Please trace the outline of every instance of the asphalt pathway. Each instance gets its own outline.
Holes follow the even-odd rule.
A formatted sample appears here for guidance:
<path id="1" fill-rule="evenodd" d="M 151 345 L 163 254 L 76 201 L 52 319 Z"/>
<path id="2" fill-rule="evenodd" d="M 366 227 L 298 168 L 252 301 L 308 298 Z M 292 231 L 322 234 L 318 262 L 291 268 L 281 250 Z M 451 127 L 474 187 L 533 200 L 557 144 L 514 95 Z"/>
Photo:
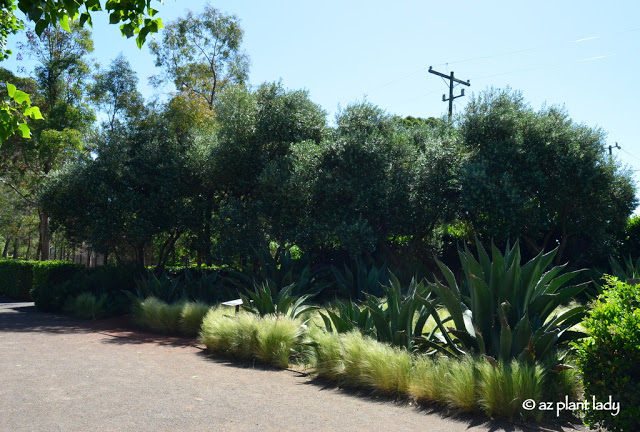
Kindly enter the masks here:
<path id="1" fill-rule="evenodd" d="M 255 365 L 238 365 L 211 358 L 193 340 L 163 337 L 132 330 L 121 320 L 89 322 L 68 317 L 38 312 L 32 303 L 14 303 L 0 299 L 0 431 L 322 431 L 495 431 L 540 430 L 536 427 L 489 422 L 483 417 L 451 417 L 439 410 L 420 407 L 367 394 L 341 390 L 299 371 L 265 369 Z M 552 425 L 542 430 L 573 430 Z"/>

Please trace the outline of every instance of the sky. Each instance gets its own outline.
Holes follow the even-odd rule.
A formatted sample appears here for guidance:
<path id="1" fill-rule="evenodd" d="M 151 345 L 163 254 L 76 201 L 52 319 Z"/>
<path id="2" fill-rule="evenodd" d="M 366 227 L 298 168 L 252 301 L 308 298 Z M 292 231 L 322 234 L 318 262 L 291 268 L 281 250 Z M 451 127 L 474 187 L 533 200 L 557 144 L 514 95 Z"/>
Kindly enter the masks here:
<path id="1" fill-rule="evenodd" d="M 607 145 L 618 143 L 621 149 L 613 149 L 613 156 L 632 170 L 640 187 L 640 141 L 636 132 L 640 121 L 640 90 L 636 80 L 640 66 L 640 0 L 595 0 L 483 1 L 459 0 L 455 2 L 358 0 L 281 0 L 268 2 L 253 0 L 216 0 L 208 3 L 224 12 L 237 15 L 244 30 L 244 49 L 251 59 L 250 85 L 281 80 L 286 89 L 308 89 L 311 100 L 323 107 L 331 121 L 340 108 L 365 99 L 391 114 L 418 117 L 443 116 L 449 107 L 441 98 L 449 89 L 443 79 L 428 73 L 429 66 L 443 73 L 455 72 L 455 76 L 472 84 L 464 89 L 466 96 L 456 99 L 454 112 L 460 112 L 472 95 L 493 87 L 518 89 L 534 109 L 548 105 L 563 105 L 575 122 L 601 128 L 608 134 Z M 148 98 L 171 88 L 155 89 L 148 84 L 148 77 L 158 73 L 148 47 L 138 50 L 134 40 L 121 37 L 117 26 L 108 25 L 108 14 L 95 13 L 94 18 L 94 59 L 106 67 L 120 52 L 125 55 L 139 75 L 141 92 Z M 165 24 L 185 15 L 187 8 L 196 13 L 204 9 L 205 1 L 165 0 L 154 5 Z M 1 65 L 15 71 L 18 64 L 31 71 L 33 64 L 28 61 L 17 62 L 15 56 Z M 8 40 L 13 47 L 20 36 Z M 454 94 L 461 94 L 459 85 Z"/>

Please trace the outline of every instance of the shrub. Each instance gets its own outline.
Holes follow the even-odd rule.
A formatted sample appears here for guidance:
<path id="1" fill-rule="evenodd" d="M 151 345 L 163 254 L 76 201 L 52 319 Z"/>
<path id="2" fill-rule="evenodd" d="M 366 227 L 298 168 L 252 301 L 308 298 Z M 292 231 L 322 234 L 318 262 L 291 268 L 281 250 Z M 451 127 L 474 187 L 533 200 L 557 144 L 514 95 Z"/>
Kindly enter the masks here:
<path id="1" fill-rule="evenodd" d="M 29 300 L 31 287 L 33 282 L 33 261 L 9 260 L 0 260 L 0 294 L 14 299 L 23 300 Z"/>
<path id="2" fill-rule="evenodd" d="M 39 310 L 50 312 L 61 311 L 67 300 L 73 301 L 80 292 L 87 291 L 81 288 L 77 289 L 72 289 L 70 283 L 72 279 L 87 269 L 81 264 L 59 261 L 44 261 L 35 263 L 33 269 L 33 286 L 30 292 L 31 296 Z"/>
<path id="3" fill-rule="evenodd" d="M 585 414 L 585 422 L 591 426 L 599 425 L 613 431 L 640 431 L 640 285 L 631 286 L 609 276 L 604 291 L 599 297 L 584 324 L 589 337 L 577 344 L 577 362 L 582 372 L 586 401 L 608 402 L 611 395 L 620 405 L 620 413 L 614 417 L 610 411 L 589 409 Z"/>

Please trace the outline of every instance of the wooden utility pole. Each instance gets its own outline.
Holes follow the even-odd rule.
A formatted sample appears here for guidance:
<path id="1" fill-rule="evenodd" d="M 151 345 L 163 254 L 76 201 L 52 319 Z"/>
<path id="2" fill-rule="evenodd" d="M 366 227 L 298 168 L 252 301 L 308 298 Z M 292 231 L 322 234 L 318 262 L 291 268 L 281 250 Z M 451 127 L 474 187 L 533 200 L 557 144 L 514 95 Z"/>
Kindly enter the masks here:
<path id="1" fill-rule="evenodd" d="M 612 157 L 612 149 L 614 148 L 621 149 L 621 148 L 616 141 L 615 146 L 610 145 L 608 146 L 609 152 L 609 156 Z"/>
<path id="2" fill-rule="evenodd" d="M 449 109 L 448 113 L 450 122 L 452 118 L 453 107 L 453 103 L 454 99 L 464 96 L 464 89 L 461 90 L 461 94 L 457 96 L 453 95 L 454 82 L 467 86 L 470 86 L 470 82 L 468 79 L 466 82 L 461 80 L 454 77 L 454 73 L 452 70 L 449 75 L 436 71 L 430 66 L 428 72 L 439 76 L 449 80 L 449 98 L 446 98 L 446 95 L 443 94 L 442 101 L 449 101 Z"/>

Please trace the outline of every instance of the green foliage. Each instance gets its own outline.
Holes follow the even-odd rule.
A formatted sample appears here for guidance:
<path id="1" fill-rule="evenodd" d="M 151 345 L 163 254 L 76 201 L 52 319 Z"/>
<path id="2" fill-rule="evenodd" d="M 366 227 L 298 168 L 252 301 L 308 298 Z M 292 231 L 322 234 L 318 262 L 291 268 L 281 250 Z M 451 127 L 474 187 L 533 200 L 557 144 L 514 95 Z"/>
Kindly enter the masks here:
<path id="1" fill-rule="evenodd" d="M 439 261 L 438 265 L 446 280 L 446 285 L 437 280 L 431 285 L 439 300 L 449 313 L 455 328 L 447 331 L 441 322 L 436 323 L 446 341 L 445 346 L 454 353 L 466 352 L 484 354 L 506 362 L 517 359 L 529 365 L 557 357 L 557 348 L 568 342 L 585 336 L 569 329 L 584 318 L 586 307 L 574 307 L 555 315 L 556 308 L 572 299 L 584 289 L 584 284 L 562 288 L 565 284 L 577 275 L 579 271 L 561 274 L 566 265 L 554 267 L 548 270 L 557 250 L 545 254 L 541 253 L 522 266 L 519 242 L 512 247 L 507 246 L 504 255 L 492 244 L 490 257 L 480 242 L 476 240 L 478 260 L 466 246 L 459 253 L 465 279 L 459 285 L 450 269 Z M 448 338 L 448 332 L 455 340 Z"/>
<path id="2" fill-rule="evenodd" d="M 186 302 L 183 306 L 180 318 L 180 327 L 181 333 L 192 336 L 197 336 L 201 328 L 204 318 L 211 308 L 209 305 L 201 302 Z"/>
<path id="3" fill-rule="evenodd" d="M 290 173 L 284 185 L 293 185 L 287 206 L 298 216 L 293 242 L 309 253 L 322 254 L 337 252 L 355 257 L 374 252 L 387 259 L 395 258 L 398 249 L 410 256 L 429 256 L 434 227 L 451 216 L 454 211 L 458 187 L 454 178 L 460 156 L 455 140 L 438 136 L 427 126 L 406 129 L 401 127 L 380 109 L 368 103 L 350 105 L 338 114 L 336 130 L 318 145 L 311 143 L 296 144 L 288 161 Z"/>
<path id="4" fill-rule="evenodd" d="M 33 264 L 33 286 L 29 292 L 36 305 L 41 311 L 59 311 L 68 299 L 60 298 L 56 299 L 56 286 L 64 284 L 70 281 L 77 275 L 86 269 L 83 265 L 61 261 L 40 261 Z"/>
<path id="5" fill-rule="evenodd" d="M 577 344 L 577 362 L 582 373 L 586 400 L 590 401 L 595 400 L 602 403 L 608 402 L 610 397 L 620 404 L 620 412 L 614 416 L 610 411 L 590 409 L 585 414 L 585 422 L 594 427 L 599 426 L 611 431 L 626 431 L 637 430 L 640 426 L 640 373 L 638 367 L 640 361 L 640 285 L 629 285 L 609 276 L 603 293 L 595 303 L 584 324 L 589 336 Z"/>
<path id="6" fill-rule="evenodd" d="M 149 297 L 134 305 L 134 319 L 138 325 L 149 329 L 155 332 L 170 334 L 177 334 L 180 330 L 180 323 L 184 302 L 169 304 L 161 300 L 154 297 Z"/>
<path id="7" fill-rule="evenodd" d="M 379 296 L 383 293 L 382 286 L 389 284 L 389 278 L 386 263 L 378 267 L 373 263 L 369 265 L 362 259 L 357 257 L 352 261 L 352 265 L 344 264 L 344 272 L 340 272 L 335 266 L 331 267 L 332 272 L 336 283 L 341 292 L 352 300 L 364 300 L 367 294 Z"/>
<path id="8" fill-rule="evenodd" d="M 358 330 L 364 335 L 373 336 L 375 331 L 373 319 L 369 313 L 370 309 L 366 307 L 361 307 L 356 303 L 352 301 L 342 302 L 338 300 L 332 303 L 332 307 L 328 307 L 324 312 L 326 313 L 318 312 L 324 322 L 327 332 L 346 333 L 354 330 Z"/>
<path id="9" fill-rule="evenodd" d="M 293 284 L 283 288 L 278 291 L 276 287 L 267 282 L 255 286 L 253 291 L 247 290 L 245 295 L 240 295 L 243 301 L 242 307 L 247 311 L 258 315 L 262 317 L 271 314 L 282 315 L 294 319 L 300 317 L 305 313 L 319 308 L 304 303 L 312 296 L 308 295 L 297 296 L 291 294 L 295 285 Z"/>
<path id="10" fill-rule="evenodd" d="M 156 59 L 156 66 L 164 69 L 166 77 L 156 78 L 156 81 L 171 80 L 179 92 L 187 92 L 191 98 L 203 99 L 211 109 L 215 101 L 217 91 L 225 85 L 232 83 L 243 83 L 247 79 L 249 63 L 247 55 L 241 51 L 243 32 L 235 15 L 227 15 L 207 4 L 200 16 L 188 11 L 186 16 L 168 24 L 162 35 L 162 42 L 151 41 L 150 48 Z"/>
<path id="11" fill-rule="evenodd" d="M 213 354 L 246 360 L 253 358 L 277 367 L 287 367 L 291 357 L 301 342 L 304 329 L 300 321 L 279 315 L 268 315 L 261 317 L 254 314 L 242 313 L 235 316 L 227 316 L 222 308 L 213 309 L 205 316 L 199 339 Z"/>
<path id="12" fill-rule="evenodd" d="M 34 120 L 43 120 L 42 114 L 37 106 L 31 106 L 30 96 L 21 90 L 17 90 L 15 85 L 6 82 L 7 95 L 2 100 L 0 107 L 0 144 L 18 132 L 22 138 L 31 138 L 31 133 L 26 118 Z"/>
<path id="13" fill-rule="evenodd" d="M 423 337 L 423 332 L 426 321 L 434 311 L 429 305 L 427 298 L 430 293 L 430 288 L 425 285 L 423 281 L 418 283 L 415 279 L 412 279 L 405 293 L 398 279 L 391 272 L 389 285 L 383 287 L 386 297 L 384 301 L 369 295 L 364 305 L 368 310 L 374 324 L 376 334 L 378 341 L 406 348 L 408 350 L 412 350 L 416 344 L 424 343 L 428 340 Z"/>
<path id="14" fill-rule="evenodd" d="M 624 232 L 622 234 L 621 243 L 618 248 L 618 257 L 636 256 L 640 256 L 640 215 L 632 215 L 627 222 Z"/>
<path id="15" fill-rule="evenodd" d="M 629 256 L 623 259 L 623 265 L 617 259 L 610 255 L 609 261 L 612 273 L 611 274 L 615 277 L 622 281 L 627 281 L 630 279 L 635 279 L 640 278 L 640 258 L 635 261 Z"/>
<path id="16" fill-rule="evenodd" d="M 186 294 L 183 287 L 181 287 L 179 278 L 170 278 L 165 271 L 160 276 L 156 276 L 153 272 L 147 272 L 136 280 L 136 294 L 139 299 L 152 298 L 168 303 L 174 303 L 178 301 L 186 299 Z"/>
<path id="17" fill-rule="evenodd" d="M 0 295 L 6 296 L 13 299 L 26 300 L 30 299 L 30 291 L 33 285 L 33 270 L 34 262 L 30 261 L 6 260 L 2 259 L 0 262 Z"/>
<path id="18" fill-rule="evenodd" d="M 279 291 L 291 285 L 295 286 L 292 291 L 296 295 L 308 294 L 312 296 L 320 293 L 328 285 L 321 279 L 325 272 L 323 267 L 313 271 L 306 257 L 292 258 L 291 251 L 279 248 L 273 256 L 267 246 L 260 249 L 253 248 L 256 261 L 253 266 L 241 266 L 239 271 L 231 271 L 227 273 L 227 279 L 239 287 L 246 288 L 262 284 L 267 284 Z"/>
<path id="19" fill-rule="evenodd" d="M 15 3 L 28 18 L 35 23 L 35 31 L 39 36 L 47 27 L 58 25 L 69 32 L 73 22 L 78 20 L 80 27 L 86 23 L 92 25 L 92 12 L 106 10 L 109 14 L 109 24 L 121 24 L 120 28 L 123 35 L 129 38 L 136 35 L 136 41 L 139 48 L 143 45 L 148 34 L 157 32 L 162 26 L 161 18 L 153 18 L 158 12 L 151 7 L 151 0 L 136 0 L 127 2 L 107 1 L 103 8 L 100 0 L 54 1 L 45 2 L 30 0 L 9 1 L 15 11 Z"/>
<path id="20" fill-rule="evenodd" d="M 98 319 L 104 316 L 106 312 L 105 305 L 107 301 L 107 296 L 104 294 L 98 298 L 92 293 L 85 292 L 80 294 L 72 300 L 71 311 L 77 317 L 83 319 L 89 319 L 93 320 Z"/>
<path id="21" fill-rule="evenodd" d="M 469 154 L 460 177 L 462 188 L 461 205 L 478 235 L 485 239 L 493 239 L 500 244 L 505 244 L 508 239 L 521 239 L 531 255 L 558 245 L 556 264 L 569 260 L 575 265 L 592 262 L 611 253 L 620 232 L 637 203 L 631 173 L 622 169 L 605 151 L 605 134 L 601 130 L 574 123 L 563 109 L 552 107 L 536 112 L 526 102 L 520 93 L 510 89 L 502 90 L 492 89 L 472 99 L 461 118 L 460 132 L 463 143 Z"/>
<path id="22" fill-rule="evenodd" d="M 512 420 L 521 415 L 525 421 L 530 416 L 540 421 L 543 415 L 542 411 L 534 410 L 528 411 L 522 408 L 522 403 L 529 398 L 538 402 L 543 400 L 543 389 L 545 374 L 544 369 L 539 365 L 531 365 L 521 363 L 513 359 L 510 363 L 501 363 L 495 366 L 486 361 L 478 364 L 478 371 L 480 376 L 478 390 L 479 405 L 484 409 L 488 416 L 496 416 L 507 417 Z"/>

